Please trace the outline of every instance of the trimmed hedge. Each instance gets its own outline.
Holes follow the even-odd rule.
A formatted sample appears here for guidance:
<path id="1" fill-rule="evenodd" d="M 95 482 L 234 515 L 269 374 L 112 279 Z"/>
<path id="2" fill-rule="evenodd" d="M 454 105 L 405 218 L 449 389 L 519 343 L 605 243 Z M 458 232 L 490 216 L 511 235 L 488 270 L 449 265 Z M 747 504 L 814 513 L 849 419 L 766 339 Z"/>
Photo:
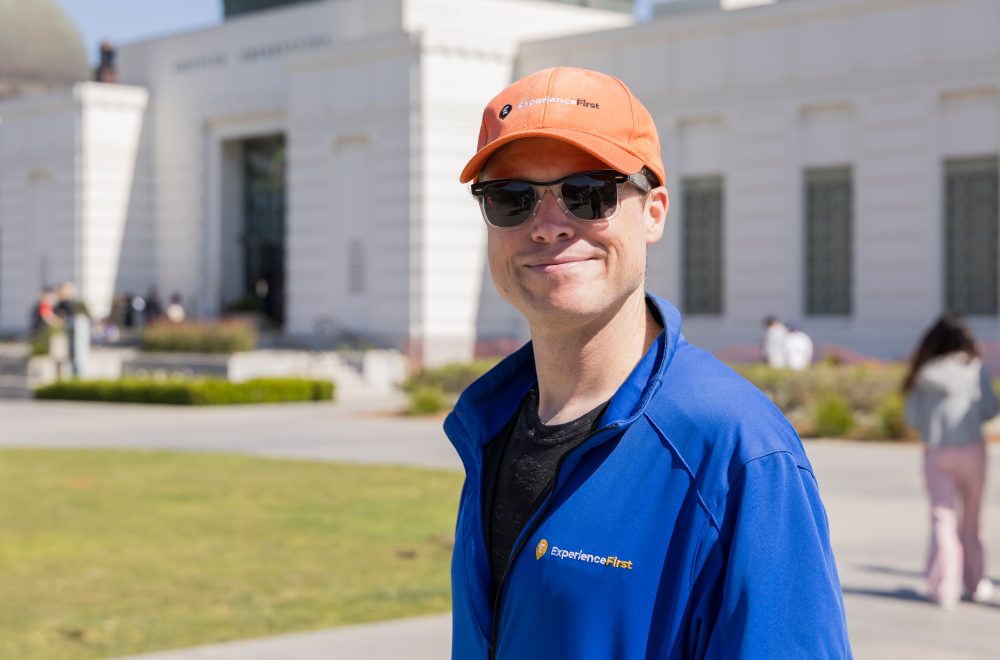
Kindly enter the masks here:
<path id="1" fill-rule="evenodd" d="M 258 344 L 258 333 L 252 324 L 244 320 L 229 319 L 211 323 L 200 323 L 194 322 L 176 323 L 161 321 L 147 325 L 143 330 L 141 338 L 141 347 L 143 351 L 162 352 L 224 353 L 253 350 Z"/>
<path id="2" fill-rule="evenodd" d="M 184 405 L 213 405 L 267 403 L 306 401 L 331 401 L 334 397 L 334 384 L 329 381 L 292 378 L 262 378 L 236 383 L 221 379 L 204 378 L 200 379 L 159 381 L 150 379 L 124 378 L 119 380 L 91 381 L 73 380 L 63 381 L 35 389 L 35 398 L 42 399 Z"/>

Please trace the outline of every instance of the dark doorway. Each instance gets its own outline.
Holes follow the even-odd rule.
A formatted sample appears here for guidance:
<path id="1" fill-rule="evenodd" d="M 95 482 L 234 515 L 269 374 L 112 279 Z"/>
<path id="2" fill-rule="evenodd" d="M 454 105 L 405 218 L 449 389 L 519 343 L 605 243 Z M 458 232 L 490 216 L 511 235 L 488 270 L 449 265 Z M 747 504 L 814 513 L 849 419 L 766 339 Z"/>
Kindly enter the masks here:
<path id="1" fill-rule="evenodd" d="M 258 309 L 280 326 L 284 323 L 285 274 L 286 156 L 286 147 L 284 135 L 243 140 L 244 205 L 242 241 L 244 273 L 243 283 L 245 296 L 256 301 Z"/>

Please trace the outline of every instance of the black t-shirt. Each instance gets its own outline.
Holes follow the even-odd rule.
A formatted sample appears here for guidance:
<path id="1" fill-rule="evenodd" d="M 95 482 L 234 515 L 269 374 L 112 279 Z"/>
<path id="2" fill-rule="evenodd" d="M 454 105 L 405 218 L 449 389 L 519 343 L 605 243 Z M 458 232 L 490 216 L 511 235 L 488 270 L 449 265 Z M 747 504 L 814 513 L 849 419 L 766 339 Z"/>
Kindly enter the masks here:
<path id="1" fill-rule="evenodd" d="M 506 568 L 511 550 L 536 501 L 553 478 L 561 458 L 584 441 L 594 429 L 607 404 L 602 404 L 576 420 L 564 424 L 547 426 L 538 419 L 538 388 L 533 388 L 525 397 L 511 422 L 487 447 L 487 479 L 496 474 L 494 482 L 486 485 L 486 493 L 492 493 L 491 501 L 486 502 L 487 539 L 495 591 Z"/>

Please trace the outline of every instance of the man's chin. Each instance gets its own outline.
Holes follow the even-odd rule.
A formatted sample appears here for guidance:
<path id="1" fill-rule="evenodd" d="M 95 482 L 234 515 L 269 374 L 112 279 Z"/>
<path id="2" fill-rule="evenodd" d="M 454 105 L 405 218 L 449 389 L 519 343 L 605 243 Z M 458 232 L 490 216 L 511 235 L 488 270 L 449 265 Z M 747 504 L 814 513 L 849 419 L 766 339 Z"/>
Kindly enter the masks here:
<path id="1" fill-rule="evenodd" d="M 569 287 L 565 286 L 560 286 L 541 292 L 533 291 L 524 297 L 522 311 L 526 318 L 540 318 L 548 322 L 555 320 L 565 320 L 575 318 L 584 319 L 599 314 L 602 310 L 595 292 L 592 287 L 578 286 Z"/>

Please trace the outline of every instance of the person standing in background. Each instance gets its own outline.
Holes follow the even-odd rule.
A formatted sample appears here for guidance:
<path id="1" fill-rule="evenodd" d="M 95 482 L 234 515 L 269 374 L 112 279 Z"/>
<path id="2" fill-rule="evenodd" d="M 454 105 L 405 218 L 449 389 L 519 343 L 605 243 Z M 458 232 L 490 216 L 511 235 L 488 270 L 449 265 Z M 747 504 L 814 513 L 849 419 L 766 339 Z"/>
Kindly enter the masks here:
<path id="1" fill-rule="evenodd" d="M 778 318 L 769 314 L 763 321 L 764 329 L 764 335 L 762 349 L 762 359 L 770 366 L 776 368 L 782 368 L 786 367 L 785 356 L 785 342 L 787 335 L 787 328 Z"/>
<path id="2" fill-rule="evenodd" d="M 972 333 L 964 321 L 956 315 L 944 314 L 925 333 L 912 359 L 903 387 L 906 398 L 906 421 L 918 430 L 925 446 L 924 471 L 931 508 L 931 535 L 927 572 L 930 599 L 945 609 L 954 609 L 964 588 L 972 601 L 983 602 L 992 599 L 994 587 L 985 575 L 984 554 L 979 527 L 987 459 L 982 424 L 998 413 L 998 402 Z M 961 519 L 955 504 L 961 499 Z"/>
<path id="3" fill-rule="evenodd" d="M 78 299 L 77 288 L 73 282 L 64 282 L 58 288 L 58 302 L 54 308 L 54 312 L 61 320 L 67 332 L 70 374 L 74 377 L 79 377 L 86 374 L 91 342 L 90 318 L 85 304 Z"/>
<path id="4" fill-rule="evenodd" d="M 55 312 L 55 307 L 58 302 L 58 298 L 51 287 L 43 287 L 32 311 L 31 318 L 31 323 L 32 333 L 35 334 L 42 332 L 44 328 L 57 328 L 62 326 L 62 320 Z"/>
<path id="5" fill-rule="evenodd" d="M 186 312 L 182 302 L 182 297 L 180 293 L 175 292 L 171 296 L 170 302 L 166 308 L 165 315 L 168 320 L 173 323 L 183 323 L 186 319 Z"/>
<path id="6" fill-rule="evenodd" d="M 787 326 L 787 333 L 785 339 L 784 351 L 785 367 L 795 371 L 801 371 L 811 367 L 814 347 L 811 338 L 797 325 L 790 323 Z"/>
<path id="7" fill-rule="evenodd" d="M 163 314 L 163 307 L 158 290 L 155 286 L 151 286 L 148 291 L 146 298 L 145 317 L 148 324 L 159 319 Z"/>

